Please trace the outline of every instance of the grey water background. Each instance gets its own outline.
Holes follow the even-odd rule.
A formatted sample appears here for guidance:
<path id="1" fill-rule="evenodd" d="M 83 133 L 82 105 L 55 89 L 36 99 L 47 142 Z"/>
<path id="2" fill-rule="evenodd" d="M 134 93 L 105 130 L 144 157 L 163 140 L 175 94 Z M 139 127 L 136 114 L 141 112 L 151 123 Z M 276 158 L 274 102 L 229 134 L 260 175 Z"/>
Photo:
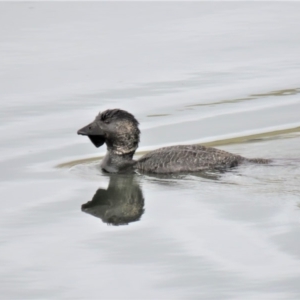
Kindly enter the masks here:
<path id="1" fill-rule="evenodd" d="M 294 299 L 300 298 L 300 183 L 300 3 L 200 3 L 74 3 L 0 2 L 0 144 L 0 202 L 0 299 Z M 270 166 L 246 165 L 214 178 L 199 177 L 194 175 L 161 178 L 138 175 L 136 179 L 144 198 L 144 212 L 139 220 L 123 226 L 108 225 L 100 219 L 81 211 L 81 205 L 91 200 L 99 188 L 106 189 L 111 179 L 99 170 L 97 157 L 103 155 L 105 148 L 95 149 L 88 139 L 76 135 L 77 130 L 92 120 L 98 112 L 108 108 L 121 108 L 132 112 L 139 120 L 142 133 L 138 154 L 168 144 L 209 143 L 222 149 L 249 157 L 266 157 L 274 159 Z"/>

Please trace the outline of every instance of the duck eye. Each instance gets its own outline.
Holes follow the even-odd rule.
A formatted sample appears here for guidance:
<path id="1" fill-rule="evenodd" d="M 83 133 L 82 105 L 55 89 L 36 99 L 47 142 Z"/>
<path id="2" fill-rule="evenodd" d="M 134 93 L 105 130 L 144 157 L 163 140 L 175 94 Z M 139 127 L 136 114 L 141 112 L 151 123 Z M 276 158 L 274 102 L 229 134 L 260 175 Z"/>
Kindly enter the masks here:
<path id="1" fill-rule="evenodd" d="M 111 121 L 107 119 L 103 121 L 104 123 L 109 124 L 110 122 Z"/>

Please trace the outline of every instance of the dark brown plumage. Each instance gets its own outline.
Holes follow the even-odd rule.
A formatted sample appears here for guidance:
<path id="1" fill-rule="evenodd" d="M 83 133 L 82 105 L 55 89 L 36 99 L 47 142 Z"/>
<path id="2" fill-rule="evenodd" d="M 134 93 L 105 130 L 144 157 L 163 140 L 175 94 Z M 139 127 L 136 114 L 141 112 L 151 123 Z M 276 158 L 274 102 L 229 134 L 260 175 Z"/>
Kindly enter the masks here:
<path id="1" fill-rule="evenodd" d="M 107 145 L 107 153 L 101 164 L 102 169 L 107 172 L 113 173 L 128 172 L 135 170 L 145 173 L 167 174 L 170 173 L 182 173 L 212 170 L 217 170 L 222 171 L 237 166 L 243 162 L 262 163 L 268 163 L 269 159 L 248 159 L 238 155 L 229 153 L 225 151 L 200 145 L 180 145 L 161 148 L 148 153 L 135 162 L 133 156 L 138 146 L 140 132 L 138 128 L 138 122 L 133 115 L 125 111 L 117 109 L 107 110 L 97 116 L 94 122 L 79 130 L 77 134 L 87 135 L 97 148 L 105 142 Z"/>
<path id="2" fill-rule="evenodd" d="M 137 161 L 136 168 L 142 172 L 161 173 L 198 172 L 196 171 L 215 170 L 224 170 L 236 166 L 242 162 L 245 158 L 218 149 L 206 147 L 201 145 L 179 145 L 177 146 L 173 146 L 161 148 L 150 152 L 145 155 Z"/>

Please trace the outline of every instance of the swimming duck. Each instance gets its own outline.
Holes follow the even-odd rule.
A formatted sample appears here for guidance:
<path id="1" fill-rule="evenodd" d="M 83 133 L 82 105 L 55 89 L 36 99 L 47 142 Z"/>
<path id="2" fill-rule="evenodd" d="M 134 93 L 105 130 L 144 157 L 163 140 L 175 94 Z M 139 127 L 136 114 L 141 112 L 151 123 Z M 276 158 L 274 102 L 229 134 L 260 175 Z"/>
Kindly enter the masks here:
<path id="1" fill-rule="evenodd" d="M 88 136 L 91 141 L 97 148 L 106 143 L 107 147 L 107 152 L 101 164 L 101 168 L 108 173 L 120 173 L 136 171 L 143 173 L 168 174 L 173 173 L 185 173 L 216 170 L 223 171 L 237 166 L 244 162 L 261 163 L 268 163 L 269 159 L 250 159 L 215 148 L 198 145 L 180 145 L 165 147 L 149 152 L 137 160 L 133 160 L 133 156 L 138 146 L 140 139 L 140 131 L 138 127 L 139 123 L 133 115 L 126 111 L 119 109 L 110 109 L 98 114 L 93 122 L 76 132 L 80 135 Z"/>

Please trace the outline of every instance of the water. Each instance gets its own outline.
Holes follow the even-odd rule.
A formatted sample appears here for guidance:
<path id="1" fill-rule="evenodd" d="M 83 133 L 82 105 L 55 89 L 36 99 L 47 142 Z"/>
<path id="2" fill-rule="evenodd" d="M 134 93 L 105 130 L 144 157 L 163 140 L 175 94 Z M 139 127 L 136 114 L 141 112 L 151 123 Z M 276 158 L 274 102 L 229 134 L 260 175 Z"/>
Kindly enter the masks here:
<path id="1" fill-rule="evenodd" d="M 300 259 L 299 225 L 300 206 L 299 195 L 300 161 L 299 157 L 300 127 L 300 39 L 300 10 L 297 3 L 19 3 L 1 3 L 0 8 L 0 132 L 1 136 L 0 161 L 0 191 L 2 208 L 0 218 L 0 291 L 1 299 L 275 299 L 299 299 Z M 105 148 L 95 149 L 88 139 L 76 135 L 77 130 L 91 121 L 99 111 L 117 106 L 133 113 L 139 119 L 142 136 L 137 157 L 146 151 L 165 145 L 195 143 L 204 143 L 248 157 L 273 158 L 270 166 L 245 165 L 224 174 L 161 176 L 111 176 L 100 173 L 97 159 L 104 154 Z"/>

